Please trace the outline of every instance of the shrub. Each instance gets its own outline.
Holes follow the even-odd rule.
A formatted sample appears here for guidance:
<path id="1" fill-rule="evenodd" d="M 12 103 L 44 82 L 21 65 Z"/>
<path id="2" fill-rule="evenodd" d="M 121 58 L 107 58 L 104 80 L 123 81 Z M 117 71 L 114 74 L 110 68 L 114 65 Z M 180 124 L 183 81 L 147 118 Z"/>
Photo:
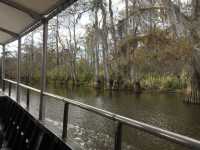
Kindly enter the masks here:
<path id="1" fill-rule="evenodd" d="M 188 83 L 189 78 L 187 76 L 184 71 L 180 76 L 178 76 L 171 74 L 167 75 L 163 75 L 149 74 L 145 75 L 141 81 L 142 87 L 144 87 L 146 89 L 150 89 L 167 90 L 173 90 L 186 88 Z"/>

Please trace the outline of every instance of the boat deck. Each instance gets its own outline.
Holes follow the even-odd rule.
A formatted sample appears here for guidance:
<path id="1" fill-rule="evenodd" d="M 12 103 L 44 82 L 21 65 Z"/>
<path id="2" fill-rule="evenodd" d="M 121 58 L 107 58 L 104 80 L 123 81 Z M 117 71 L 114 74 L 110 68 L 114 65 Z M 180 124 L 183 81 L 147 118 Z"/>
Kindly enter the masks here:
<path id="1" fill-rule="evenodd" d="M 57 137 L 32 116 L 24 109 L 19 105 L 8 97 L 6 96 L 1 96 L 4 94 L 0 93 L 1 94 L 0 99 L 0 142 L 1 150 L 11 149 L 12 150 L 46 150 L 44 149 L 53 150 L 72 150 L 72 148 L 64 143 L 64 142 Z"/>

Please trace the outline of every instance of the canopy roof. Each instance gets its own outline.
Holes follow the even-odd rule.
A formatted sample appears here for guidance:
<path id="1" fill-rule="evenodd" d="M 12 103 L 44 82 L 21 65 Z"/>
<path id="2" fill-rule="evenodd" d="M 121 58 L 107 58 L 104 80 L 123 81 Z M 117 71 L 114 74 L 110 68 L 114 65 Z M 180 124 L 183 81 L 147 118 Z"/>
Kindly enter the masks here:
<path id="1" fill-rule="evenodd" d="M 20 36 L 22 36 L 28 33 L 33 30 L 37 27 L 42 24 L 42 20 L 45 18 L 50 19 L 64 9 L 77 0 L 0 0 L 0 44 L 5 44 L 10 42 L 16 39 Z"/>

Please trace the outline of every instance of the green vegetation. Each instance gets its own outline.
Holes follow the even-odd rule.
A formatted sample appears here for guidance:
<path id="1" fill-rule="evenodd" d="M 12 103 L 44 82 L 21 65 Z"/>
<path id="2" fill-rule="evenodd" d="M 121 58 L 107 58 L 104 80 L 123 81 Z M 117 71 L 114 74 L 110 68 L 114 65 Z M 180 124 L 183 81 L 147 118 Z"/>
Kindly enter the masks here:
<path id="1" fill-rule="evenodd" d="M 81 0 L 76 3 L 54 18 L 49 23 L 49 33 L 47 59 L 47 83 L 52 84 L 56 84 L 80 86 L 91 86 L 95 88 L 100 88 L 104 89 L 117 90 L 129 89 L 138 92 L 146 90 L 166 91 L 169 90 L 183 90 L 190 86 L 190 81 L 192 77 L 194 63 L 192 59 L 194 44 L 192 39 L 189 35 L 188 30 L 179 32 L 177 25 L 173 22 L 173 18 L 164 5 L 168 5 L 163 1 L 151 1 L 147 4 L 143 2 L 129 0 L 121 1 L 121 5 L 126 6 L 121 10 L 116 9 L 111 0 L 108 1 L 104 0 L 100 1 L 92 0 Z M 22 57 L 22 80 L 28 84 L 32 81 L 39 83 L 40 75 L 42 44 L 38 39 L 42 39 L 41 29 L 40 28 L 35 31 L 24 38 L 24 43 Z M 14 68 L 10 60 L 8 66 Z M 34 41 L 34 36 L 37 36 L 37 40 Z M 10 78 L 16 74 L 13 72 Z"/>
<path id="2" fill-rule="evenodd" d="M 176 76 L 171 74 L 169 75 L 150 75 L 152 74 L 147 75 L 142 79 L 141 84 L 145 89 L 160 90 L 171 90 L 186 89 L 190 81 L 186 73 L 184 72 L 180 75 L 182 76 Z"/>

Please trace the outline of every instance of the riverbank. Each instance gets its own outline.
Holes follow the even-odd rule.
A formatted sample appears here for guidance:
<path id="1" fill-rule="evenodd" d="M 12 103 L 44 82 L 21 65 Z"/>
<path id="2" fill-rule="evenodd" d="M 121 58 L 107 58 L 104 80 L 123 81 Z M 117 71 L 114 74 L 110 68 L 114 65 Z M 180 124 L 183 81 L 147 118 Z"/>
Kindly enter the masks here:
<path id="1" fill-rule="evenodd" d="M 182 93 L 187 94 L 191 92 L 190 82 L 190 78 L 188 77 L 186 73 L 182 73 L 180 76 L 176 76 L 171 74 L 166 75 L 148 74 L 147 74 L 143 76 L 139 79 L 134 81 L 124 80 L 126 79 L 111 80 L 110 83 L 110 87 L 105 86 L 105 83 L 103 79 L 98 82 L 96 82 L 93 80 L 83 81 L 85 80 L 76 80 L 78 81 L 74 82 L 71 80 L 67 80 L 63 78 L 51 78 L 47 75 L 47 86 L 52 86 L 56 88 L 62 88 L 66 89 L 68 88 L 85 87 L 92 88 L 98 91 L 127 91 L 138 94 L 143 93 L 149 93 L 153 92 L 160 93 Z M 39 78 L 33 78 L 33 83 L 28 82 L 27 80 L 23 82 L 24 84 L 31 85 L 37 87 L 37 85 L 40 85 L 40 81 Z"/>
<path id="2" fill-rule="evenodd" d="M 111 92 L 128 92 L 134 94 L 151 93 L 177 93 L 188 94 L 190 90 L 190 87 L 188 88 L 177 89 L 169 88 L 156 89 L 150 88 L 149 89 L 141 88 L 139 92 L 137 92 L 132 88 L 124 88 L 116 89 L 100 87 L 98 88 L 95 87 L 94 84 L 85 84 L 77 85 L 69 84 L 65 84 L 57 82 L 58 83 L 53 82 L 52 84 L 52 82 L 48 82 L 48 83 L 47 87 L 48 86 L 56 88 L 69 89 L 69 88 L 72 89 L 83 88 L 92 89 L 98 92 L 104 92 L 102 91 Z"/>

